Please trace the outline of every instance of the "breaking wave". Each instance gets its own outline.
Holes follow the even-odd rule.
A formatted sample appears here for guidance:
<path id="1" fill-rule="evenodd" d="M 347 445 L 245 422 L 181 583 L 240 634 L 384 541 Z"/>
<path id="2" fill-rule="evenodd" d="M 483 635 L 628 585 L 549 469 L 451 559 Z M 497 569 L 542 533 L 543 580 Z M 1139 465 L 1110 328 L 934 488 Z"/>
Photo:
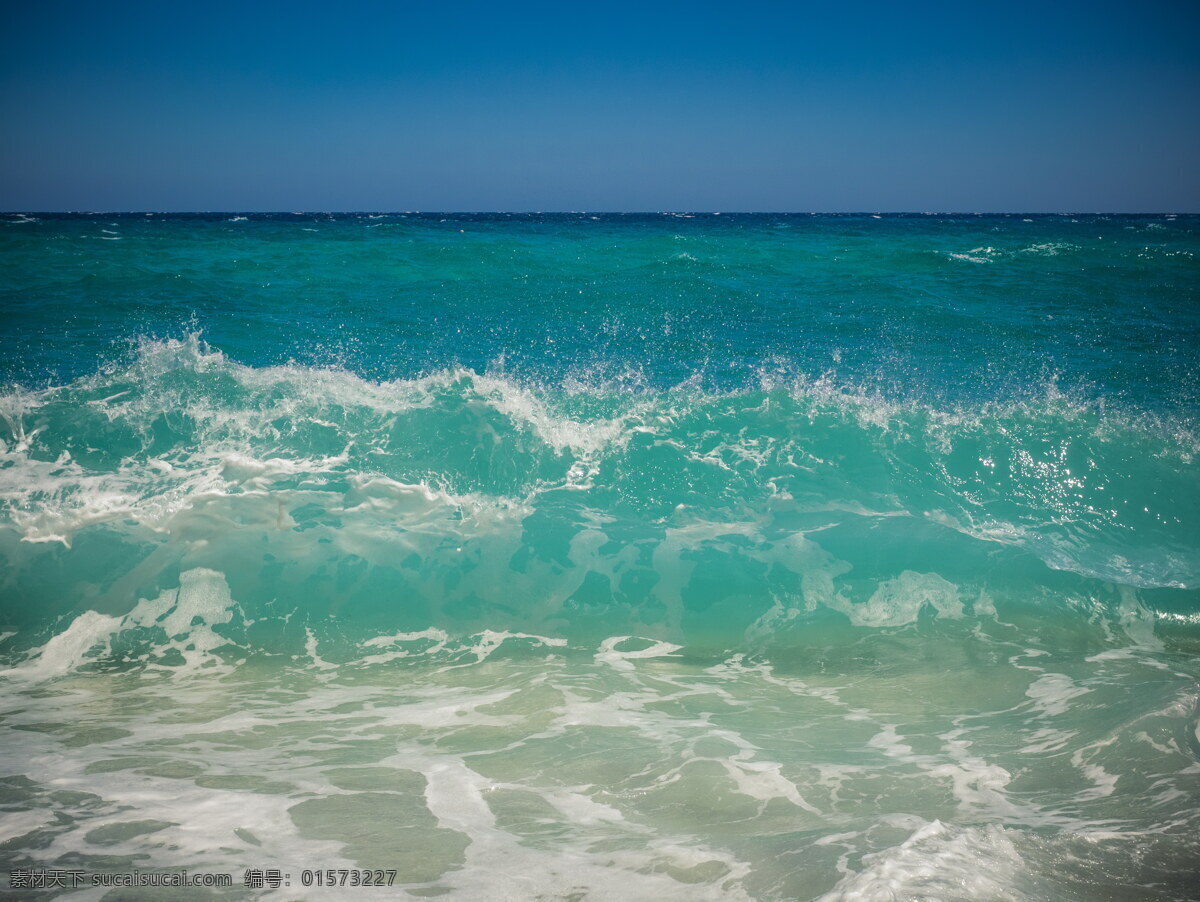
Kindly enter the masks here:
<path id="1" fill-rule="evenodd" d="M 297 651 L 318 636 L 368 656 L 371 636 L 439 630 L 456 637 L 504 629 L 552 638 L 627 634 L 724 647 L 803 644 L 812 630 L 902 627 L 927 620 L 950 625 L 1029 609 L 1070 613 L 1084 623 L 1101 611 L 1133 630 L 1161 621 L 1189 625 L 1200 606 L 1200 484 L 1197 435 L 1183 422 L 1125 414 L 1048 389 L 1035 399 L 948 409 L 888 399 L 832 380 L 767 376 L 742 391 L 707 392 L 695 378 L 666 391 L 580 378 L 551 385 L 461 367 L 396 381 L 369 381 L 343 369 L 244 366 L 193 335 L 181 340 L 145 340 L 132 356 L 65 385 L 7 389 L 0 399 L 0 551 L 4 624 L 11 624 L 8 652 L 21 656 L 50 641 L 27 667 L 48 672 L 98 646 L 133 657 L 138 636 L 175 664 L 222 647 Z"/>

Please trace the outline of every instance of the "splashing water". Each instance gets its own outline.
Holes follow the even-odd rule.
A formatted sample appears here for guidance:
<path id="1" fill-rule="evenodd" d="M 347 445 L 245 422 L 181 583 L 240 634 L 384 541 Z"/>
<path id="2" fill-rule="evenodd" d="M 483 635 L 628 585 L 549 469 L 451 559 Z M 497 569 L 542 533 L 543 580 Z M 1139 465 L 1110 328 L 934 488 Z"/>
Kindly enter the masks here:
<path id="1" fill-rule="evenodd" d="M 1190 899 L 1197 883 L 1200 746 L 1200 498 L 1195 219 L 1015 217 L 257 217 L 11 217 L 4 226 L 5 372 L 0 425 L 0 868 L 234 873 L 221 898 L 331 898 L 301 874 L 323 868 L 395 870 L 392 888 L 355 887 L 354 899 L 394 898 L 399 891 L 464 899 Z M 248 868 L 279 868 L 290 887 L 245 887 Z"/>

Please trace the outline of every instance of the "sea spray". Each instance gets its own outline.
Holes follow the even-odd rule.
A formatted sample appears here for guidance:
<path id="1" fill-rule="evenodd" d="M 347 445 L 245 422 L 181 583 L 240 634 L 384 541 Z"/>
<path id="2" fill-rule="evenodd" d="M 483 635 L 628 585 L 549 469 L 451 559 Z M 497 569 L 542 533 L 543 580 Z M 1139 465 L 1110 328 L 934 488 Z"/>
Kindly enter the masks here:
<path id="1" fill-rule="evenodd" d="M 247 871 L 278 868 L 289 898 L 328 898 L 315 870 L 395 871 L 392 888 L 356 887 L 356 898 L 393 898 L 398 888 L 455 898 L 876 899 L 1189 899 L 1196 881 L 1200 574 L 1195 227 L 1193 218 L 474 216 L 215 217 L 21 217 L 4 225 L 5 379 L 0 404 L 0 856 L 6 869 L 70 867 L 106 874 L 148 869 L 235 874 L 228 898 L 270 897 L 242 880 Z"/>

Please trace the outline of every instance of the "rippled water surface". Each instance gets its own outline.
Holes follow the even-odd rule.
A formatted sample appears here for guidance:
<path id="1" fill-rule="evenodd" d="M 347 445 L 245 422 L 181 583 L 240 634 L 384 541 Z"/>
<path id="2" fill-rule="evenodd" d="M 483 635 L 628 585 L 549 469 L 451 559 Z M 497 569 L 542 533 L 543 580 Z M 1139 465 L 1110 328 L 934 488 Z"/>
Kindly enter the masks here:
<path id="1" fill-rule="evenodd" d="M 432 897 L 458 899 L 1189 900 L 1200 883 L 1200 220 L 1194 217 L 851 216 L 27 215 L 0 221 L 0 884 L 12 898 L 294 899 Z M 85 873 L 231 873 L 231 888 L 12 888 L 2 874 L 42 868 Z M 301 875 L 320 868 L 395 871 L 391 888 L 305 886 Z M 287 886 L 245 886 L 247 869 L 276 869 Z"/>

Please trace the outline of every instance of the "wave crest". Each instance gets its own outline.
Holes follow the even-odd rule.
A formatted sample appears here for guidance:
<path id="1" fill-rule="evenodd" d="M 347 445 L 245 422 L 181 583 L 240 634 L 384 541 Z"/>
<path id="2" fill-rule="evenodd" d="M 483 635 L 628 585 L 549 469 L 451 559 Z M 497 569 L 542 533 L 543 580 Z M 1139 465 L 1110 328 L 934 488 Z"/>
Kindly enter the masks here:
<path id="1" fill-rule="evenodd" d="M 755 389 L 713 393 L 694 378 L 666 392 L 579 378 L 552 386 L 460 368 L 378 383 L 339 369 L 291 365 L 256 368 L 237 363 L 193 335 L 184 340 L 144 341 L 133 358 L 66 385 L 0 396 L 0 532 L 9 620 L 30 606 L 50 616 L 93 604 L 119 614 L 200 566 L 226 575 L 252 610 L 274 605 L 334 617 L 357 605 L 374 620 L 408 619 L 416 630 L 453 620 L 468 628 L 604 623 L 669 638 L 696 626 L 756 635 L 771 611 L 835 611 L 859 626 L 891 627 L 913 622 L 927 609 L 954 620 L 965 598 L 984 591 L 970 569 L 986 572 L 997 554 L 1019 573 L 1008 588 L 1057 584 L 1048 572 L 1021 562 L 1031 554 L 1050 568 L 1092 580 L 1142 588 L 1200 586 L 1200 479 L 1191 465 L 1197 440 L 1186 424 L 1123 414 L 1049 390 L 1039 399 L 950 410 L 892 400 L 833 380 L 764 373 Z"/>

